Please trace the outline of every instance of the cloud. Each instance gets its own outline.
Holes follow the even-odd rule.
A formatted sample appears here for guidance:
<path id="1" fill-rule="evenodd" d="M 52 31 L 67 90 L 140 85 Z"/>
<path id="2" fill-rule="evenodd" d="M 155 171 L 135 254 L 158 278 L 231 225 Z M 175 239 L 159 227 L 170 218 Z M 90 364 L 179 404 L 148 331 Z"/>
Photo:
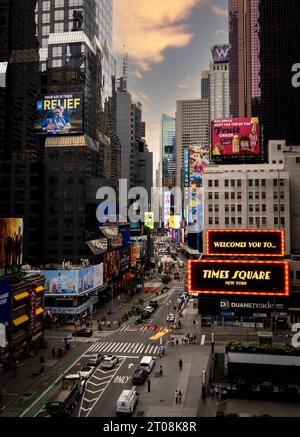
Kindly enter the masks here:
<path id="1" fill-rule="evenodd" d="M 136 64 L 138 68 L 135 72 L 136 77 L 140 74 L 140 70 L 149 70 L 151 63 L 161 63 L 164 59 L 164 52 L 168 47 L 180 48 L 189 44 L 193 36 L 188 27 L 182 21 L 189 17 L 192 11 L 202 0 L 115 0 L 114 35 L 115 47 L 117 52 L 121 52 L 125 41 L 126 46 L 126 50 L 132 63 Z"/>
<path id="2" fill-rule="evenodd" d="M 228 16 L 228 10 L 219 6 L 216 5 L 212 5 L 211 7 L 215 14 L 221 16 Z"/>
<path id="3" fill-rule="evenodd" d="M 142 79 L 143 77 L 139 69 L 135 69 L 134 71 L 130 73 L 130 75 L 139 79 Z"/>
<path id="4" fill-rule="evenodd" d="M 216 31 L 215 34 L 220 35 L 218 34 L 224 35 L 228 35 L 228 34 L 224 29 L 220 29 Z"/>
<path id="5" fill-rule="evenodd" d="M 182 80 L 177 86 L 182 89 L 189 89 L 194 88 L 197 82 L 196 81 L 196 80 L 189 76 Z"/>

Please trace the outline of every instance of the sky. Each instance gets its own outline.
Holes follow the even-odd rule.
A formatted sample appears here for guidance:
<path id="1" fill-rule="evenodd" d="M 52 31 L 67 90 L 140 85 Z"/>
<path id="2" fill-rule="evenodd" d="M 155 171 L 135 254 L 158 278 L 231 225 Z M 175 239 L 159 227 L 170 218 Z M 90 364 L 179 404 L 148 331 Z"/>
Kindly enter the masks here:
<path id="1" fill-rule="evenodd" d="M 160 152 L 160 121 L 163 113 L 175 116 L 176 106 L 176 100 L 184 98 L 200 97 L 201 91 L 201 70 L 208 70 L 211 57 L 210 47 L 214 45 L 228 42 L 228 11 L 227 6 L 228 0 L 114 0 L 114 51 L 118 67 L 118 78 L 122 73 L 122 60 L 125 42 L 129 65 L 128 74 L 128 91 L 132 94 L 134 101 L 140 101 L 143 105 L 143 119 L 146 123 L 146 137 L 149 148 L 154 154 L 154 175 L 159 162 Z"/>

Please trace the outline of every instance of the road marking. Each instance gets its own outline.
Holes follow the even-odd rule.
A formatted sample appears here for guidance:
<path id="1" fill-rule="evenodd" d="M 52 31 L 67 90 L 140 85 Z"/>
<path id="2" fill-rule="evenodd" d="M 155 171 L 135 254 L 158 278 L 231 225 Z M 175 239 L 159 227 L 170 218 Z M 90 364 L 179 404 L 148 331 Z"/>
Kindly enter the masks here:
<path id="1" fill-rule="evenodd" d="M 131 343 L 126 343 L 127 345 L 123 351 L 125 354 L 125 352 L 129 352 L 129 350 L 131 347 Z"/>
<path id="2" fill-rule="evenodd" d="M 136 344 L 132 350 L 131 352 L 133 353 L 137 353 L 137 351 L 140 347 L 140 345 L 141 344 L 137 343 Z"/>
<path id="3" fill-rule="evenodd" d="M 124 348 L 125 348 L 127 343 L 123 343 L 121 347 L 118 352 L 122 352 Z"/>
<path id="4" fill-rule="evenodd" d="M 148 350 L 151 345 L 152 344 L 148 344 L 144 352 L 146 354 Z"/>
<path id="5" fill-rule="evenodd" d="M 144 344 L 141 344 L 137 351 L 135 352 L 138 353 L 142 353 L 143 350 L 145 346 Z"/>
<path id="6" fill-rule="evenodd" d="M 200 343 L 202 347 L 205 343 L 205 335 L 203 334 L 201 338 L 201 343 Z"/>

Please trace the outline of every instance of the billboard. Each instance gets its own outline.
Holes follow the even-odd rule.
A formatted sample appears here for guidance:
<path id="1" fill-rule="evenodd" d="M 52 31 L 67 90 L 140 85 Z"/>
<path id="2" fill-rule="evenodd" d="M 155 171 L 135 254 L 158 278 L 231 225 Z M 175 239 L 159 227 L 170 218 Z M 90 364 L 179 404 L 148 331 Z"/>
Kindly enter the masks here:
<path id="1" fill-rule="evenodd" d="M 93 253 L 94 255 L 98 255 L 107 251 L 108 245 L 108 240 L 105 238 L 100 238 L 102 239 L 95 240 L 91 240 L 86 242 L 86 243 Z"/>
<path id="2" fill-rule="evenodd" d="M 77 93 L 70 93 L 44 96 L 36 102 L 36 115 L 35 130 L 38 134 L 51 135 L 61 135 L 83 133 L 83 108 L 84 104 L 83 93 Z"/>
<path id="3" fill-rule="evenodd" d="M 23 234 L 24 230 L 22 218 L 0 218 L 0 268 L 8 268 L 21 266 L 23 263 Z"/>
<path id="4" fill-rule="evenodd" d="M 118 276 L 120 269 L 120 254 L 119 250 L 115 250 L 108 252 L 104 257 L 104 276 L 105 282 L 110 281 Z"/>
<path id="5" fill-rule="evenodd" d="M 189 196 L 189 212 L 188 216 L 189 232 L 194 232 L 198 233 L 202 231 L 203 223 L 203 188 L 202 179 L 205 166 L 209 164 L 209 148 L 202 146 L 193 146 L 189 148 L 189 187 L 190 191 Z"/>
<path id="6" fill-rule="evenodd" d="M 152 230 L 154 230 L 154 213 L 152 212 L 145 212 L 144 216 L 144 220 L 145 228 Z"/>
<path id="7" fill-rule="evenodd" d="M 189 261 L 188 266 L 188 285 L 189 293 L 202 294 L 220 294 L 243 295 L 289 296 L 289 262 L 285 261 L 238 261 L 232 260 L 228 261 L 222 260 L 200 260 L 198 261 Z"/>
<path id="8" fill-rule="evenodd" d="M 81 270 L 42 270 L 41 272 L 46 278 L 45 292 L 49 295 L 76 295 L 85 293 L 103 285 L 103 264 L 101 264 L 80 269 Z"/>
<path id="9" fill-rule="evenodd" d="M 11 298 L 12 288 L 11 281 L 8 279 L 0 279 L 0 323 L 2 324 L 9 329 L 10 329 L 11 323 L 10 325 L 11 315 Z"/>
<path id="10" fill-rule="evenodd" d="M 229 61 L 229 54 L 231 46 L 227 44 L 224 44 L 220 45 L 216 45 L 211 48 L 212 53 L 213 63 L 217 64 L 218 63 L 228 63 Z"/>
<path id="11" fill-rule="evenodd" d="M 167 228 L 169 227 L 169 223 L 171 210 L 171 192 L 169 191 L 164 191 L 163 196 L 163 215 L 164 227 Z"/>
<path id="12" fill-rule="evenodd" d="M 138 242 L 133 242 L 130 247 L 131 255 L 131 267 L 135 267 L 137 263 L 137 261 L 141 258 L 140 255 L 140 246 Z"/>
<path id="13" fill-rule="evenodd" d="M 249 155 L 256 156 L 260 155 L 259 132 L 259 119 L 255 117 L 253 118 L 218 119 L 212 121 L 212 157 L 233 156 L 240 156 Z"/>
<path id="14" fill-rule="evenodd" d="M 266 257 L 284 257 L 285 253 L 285 245 L 284 230 L 206 230 L 206 255 L 211 256 L 243 256 Z"/>
<path id="15" fill-rule="evenodd" d="M 120 271 L 123 273 L 129 270 L 130 266 L 130 246 L 126 247 L 124 247 L 120 249 Z"/>
<path id="16" fill-rule="evenodd" d="M 170 216 L 170 218 L 169 225 L 171 229 L 176 230 L 180 229 L 181 225 L 181 216 L 179 215 L 172 215 L 174 216 Z"/>

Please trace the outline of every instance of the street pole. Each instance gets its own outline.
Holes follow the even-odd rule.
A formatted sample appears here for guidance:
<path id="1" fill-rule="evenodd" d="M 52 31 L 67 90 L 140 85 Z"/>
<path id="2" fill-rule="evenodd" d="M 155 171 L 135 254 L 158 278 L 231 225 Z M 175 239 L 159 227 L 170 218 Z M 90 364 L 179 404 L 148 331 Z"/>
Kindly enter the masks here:
<path id="1" fill-rule="evenodd" d="M 212 333 L 211 336 L 211 353 L 214 354 L 214 333 Z"/>
<path id="2" fill-rule="evenodd" d="M 204 369 L 202 372 L 202 399 L 205 399 L 206 397 L 206 372 Z"/>

